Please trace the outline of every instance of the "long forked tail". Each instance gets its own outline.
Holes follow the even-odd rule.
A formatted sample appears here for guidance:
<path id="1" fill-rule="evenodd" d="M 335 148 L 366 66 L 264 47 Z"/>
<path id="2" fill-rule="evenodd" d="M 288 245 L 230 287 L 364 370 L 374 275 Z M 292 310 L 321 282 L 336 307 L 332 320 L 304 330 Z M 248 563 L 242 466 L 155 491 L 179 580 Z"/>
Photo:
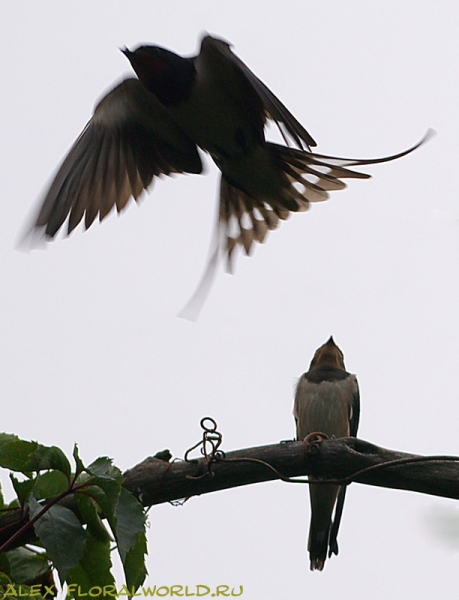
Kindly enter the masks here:
<path id="1" fill-rule="evenodd" d="M 284 195 L 276 199 L 254 198 L 222 177 L 220 200 L 219 225 L 222 241 L 222 250 L 227 256 L 228 268 L 231 272 L 233 253 L 238 246 L 250 255 L 254 242 L 263 243 L 268 231 L 276 229 L 280 221 L 288 218 L 291 212 L 301 212 L 308 209 L 310 203 L 327 200 L 331 191 L 343 189 L 347 186 L 343 180 L 351 178 L 367 179 L 372 176 L 353 170 L 348 167 L 382 163 L 398 159 L 412 152 L 428 141 L 436 133 L 430 128 L 420 141 L 405 151 L 385 157 L 372 159 L 354 159 L 334 157 L 295 149 L 271 143 L 267 143 L 276 165 L 283 173 L 285 180 Z"/>
<path id="2" fill-rule="evenodd" d="M 201 280 L 193 296 L 179 315 L 190 320 L 196 320 L 204 303 L 216 273 L 220 255 L 226 256 L 227 270 L 232 273 L 234 253 L 238 247 L 250 256 L 255 243 L 264 243 L 268 231 L 275 230 L 281 220 L 286 220 L 292 212 L 302 212 L 308 210 L 310 202 L 326 201 L 331 191 L 343 189 L 347 186 L 343 180 L 351 178 L 367 179 L 372 176 L 349 168 L 392 161 L 411 153 L 425 143 L 436 133 L 430 128 L 420 141 L 403 152 L 381 158 L 365 159 L 340 158 L 296 149 L 272 143 L 267 144 L 272 155 L 275 166 L 280 170 L 284 179 L 283 193 L 277 197 L 255 198 L 222 175 L 220 193 L 220 204 L 216 231 L 214 235 L 209 260 Z"/>

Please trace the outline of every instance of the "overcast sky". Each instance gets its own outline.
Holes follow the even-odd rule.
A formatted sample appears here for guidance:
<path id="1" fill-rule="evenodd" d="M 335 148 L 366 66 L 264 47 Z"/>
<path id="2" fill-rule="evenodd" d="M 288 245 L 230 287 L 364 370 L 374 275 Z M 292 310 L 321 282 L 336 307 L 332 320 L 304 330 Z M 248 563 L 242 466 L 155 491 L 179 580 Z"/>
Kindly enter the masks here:
<path id="1" fill-rule="evenodd" d="M 433 3 L 403 0 L 294 1 L 89 1 L 41 2 L 5 2 L 2 7 L 0 120 L 2 157 L 0 162 L 1 390 L 4 405 L 2 430 L 71 451 L 75 441 L 85 462 L 108 454 L 123 471 L 165 447 L 179 457 L 200 438 L 199 420 L 207 414 L 217 419 L 225 450 L 275 443 L 294 436 L 292 409 L 295 382 L 308 367 L 314 351 L 332 334 L 343 351 L 347 369 L 358 376 L 361 392 L 360 437 L 385 447 L 419 454 L 458 454 L 459 395 L 459 278 L 459 4 L 452 0 Z M 197 324 L 176 317 L 192 293 L 204 268 L 215 218 L 219 172 L 207 158 L 205 175 L 163 179 L 119 218 L 113 215 L 83 234 L 80 228 L 68 239 L 58 239 L 43 252 L 21 253 L 15 247 L 19 234 L 52 173 L 89 118 L 97 98 L 131 69 L 118 47 L 154 42 L 184 54 L 196 54 L 203 31 L 222 36 L 316 138 L 319 153 L 371 158 L 403 150 L 419 140 L 429 126 L 438 132 L 430 143 L 400 161 L 369 167 L 370 181 L 351 181 L 348 188 L 282 224 L 250 258 L 238 257 L 235 276 L 221 270 Z M 246 600 L 331 596 L 359 599 L 456 597 L 459 542 L 435 535 L 436 526 L 459 520 L 455 502 L 411 493 L 353 485 L 348 492 L 340 537 L 340 555 L 326 562 L 325 571 L 311 573 L 305 547 L 309 522 L 309 503 L 307 487 L 274 482 L 193 498 L 182 508 L 163 505 L 150 510 L 148 585 L 243 585 Z"/>

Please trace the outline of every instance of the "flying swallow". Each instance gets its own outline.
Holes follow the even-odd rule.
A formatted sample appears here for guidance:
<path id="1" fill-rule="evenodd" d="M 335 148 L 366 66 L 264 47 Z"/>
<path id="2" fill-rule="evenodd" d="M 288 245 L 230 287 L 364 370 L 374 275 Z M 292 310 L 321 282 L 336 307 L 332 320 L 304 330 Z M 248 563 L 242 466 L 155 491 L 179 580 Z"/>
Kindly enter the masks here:
<path id="1" fill-rule="evenodd" d="M 318 432 L 337 438 L 357 435 L 360 408 L 359 401 L 359 389 L 356 377 L 345 370 L 343 355 L 331 336 L 315 353 L 308 372 L 304 373 L 299 380 L 296 391 L 294 409 L 298 440 L 304 440 L 309 434 Z M 308 544 L 311 570 L 322 570 L 327 556 L 338 553 L 337 536 L 345 498 L 346 486 L 322 484 L 316 485 L 310 485 L 311 519 Z M 336 502 L 336 508 L 333 522 L 332 515 Z"/>
<path id="2" fill-rule="evenodd" d="M 226 255 L 229 267 L 234 250 L 239 247 L 249 254 L 255 242 L 263 242 L 268 231 L 273 229 L 292 212 L 306 211 L 311 202 L 327 200 L 329 191 L 344 189 L 346 178 L 367 179 L 370 175 L 352 170 L 348 167 L 389 161 L 408 154 L 422 144 L 425 139 L 404 152 L 378 159 L 344 159 L 313 153 L 310 148 L 317 145 L 313 138 L 280 101 L 233 52 L 227 41 L 204 35 L 198 56 L 182 57 L 162 47 L 143 45 L 134 50 L 122 49 L 138 78 L 127 78 L 111 90 L 96 106 L 92 117 L 68 153 L 48 189 L 26 238 L 33 244 L 40 238 L 52 239 L 67 220 L 67 235 L 83 220 L 87 230 L 98 216 L 100 222 L 115 208 L 120 213 L 132 198 L 136 201 L 158 176 L 179 173 L 201 174 L 202 164 L 198 148 L 208 152 L 221 172 L 220 204 L 215 247 Z M 272 120 L 280 130 L 286 145 L 267 142 L 264 127 Z"/>

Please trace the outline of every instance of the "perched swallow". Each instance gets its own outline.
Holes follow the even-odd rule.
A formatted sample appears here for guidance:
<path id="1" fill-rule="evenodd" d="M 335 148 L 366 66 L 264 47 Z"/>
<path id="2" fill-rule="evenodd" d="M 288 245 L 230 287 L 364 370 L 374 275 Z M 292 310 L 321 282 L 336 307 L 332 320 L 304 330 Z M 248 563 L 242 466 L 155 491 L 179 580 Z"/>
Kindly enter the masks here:
<path id="1" fill-rule="evenodd" d="M 85 229 L 89 228 L 97 216 L 101 222 L 115 206 L 118 213 L 125 208 L 131 197 L 136 200 L 153 182 L 155 177 L 177 173 L 201 173 L 202 165 L 198 147 L 209 153 L 222 174 L 216 248 L 226 254 L 229 266 L 235 248 L 240 247 L 249 255 L 254 242 L 263 242 L 268 231 L 273 229 L 292 212 L 307 211 L 310 202 L 327 200 L 329 191 L 343 189 L 345 178 L 367 179 L 370 175 L 353 171 L 347 167 L 393 160 L 411 152 L 425 140 L 399 154 L 377 159 L 345 159 L 316 154 L 308 150 L 317 143 L 279 100 L 232 51 L 230 45 L 224 41 L 207 35 L 202 38 L 200 53 L 194 57 L 182 57 L 162 47 L 143 45 L 132 51 L 123 49 L 138 78 L 127 78 L 108 93 L 95 107 L 94 114 L 64 160 L 46 193 L 28 236 L 32 243 L 42 237 L 52 239 L 66 221 L 68 234 L 84 219 Z M 287 146 L 265 141 L 265 128 L 269 118 L 277 125 Z M 288 146 L 289 140 L 297 149 Z"/>
<path id="2" fill-rule="evenodd" d="M 298 440 L 303 440 L 311 433 L 320 432 L 336 438 L 352 436 L 357 436 L 360 409 L 359 400 L 359 389 L 356 377 L 345 370 L 342 352 L 331 338 L 316 351 L 308 372 L 302 375 L 297 385 L 294 408 Z M 308 544 L 311 570 L 322 570 L 327 556 L 338 553 L 337 536 L 344 503 L 346 486 L 320 484 L 309 486 L 311 506 L 311 520 Z M 336 502 L 336 508 L 333 522 L 332 513 Z"/>

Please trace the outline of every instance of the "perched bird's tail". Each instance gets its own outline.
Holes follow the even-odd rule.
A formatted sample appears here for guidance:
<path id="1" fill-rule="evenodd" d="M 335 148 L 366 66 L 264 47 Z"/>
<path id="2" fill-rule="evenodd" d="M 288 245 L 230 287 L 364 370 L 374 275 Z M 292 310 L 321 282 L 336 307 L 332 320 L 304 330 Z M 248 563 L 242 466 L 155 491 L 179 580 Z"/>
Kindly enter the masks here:
<path id="1" fill-rule="evenodd" d="M 311 570 L 323 570 L 324 566 L 329 550 L 330 536 L 332 525 L 332 515 L 334 506 L 339 490 L 339 486 L 334 485 L 320 484 L 320 485 L 310 485 L 311 510 L 312 510 L 309 536 L 308 543 L 308 549 L 310 557 L 310 566 Z M 337 554 L 337 546 L 335 538 L 336 550 Z"/>

